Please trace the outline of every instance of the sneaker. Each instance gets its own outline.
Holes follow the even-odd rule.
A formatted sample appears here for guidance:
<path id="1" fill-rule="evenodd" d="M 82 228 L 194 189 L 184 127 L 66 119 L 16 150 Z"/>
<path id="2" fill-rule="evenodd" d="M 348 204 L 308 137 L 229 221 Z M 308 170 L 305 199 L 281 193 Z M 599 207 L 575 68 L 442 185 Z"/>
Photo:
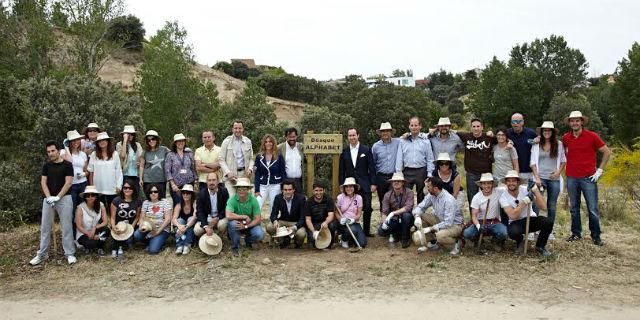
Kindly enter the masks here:
<path id="1" fill-rule="evenodd" d="M 185 246 L 183 249 L 182 253 L 183 255 L 187 255 L 190 251 L 190 250 L 189 246 Z"/>
<path id="2" fill-rule="evenodd" d="M 573 234 L 565 241 L 569 242 L 573 242 L 581 240 L 581 236 L 579 235 Z"/>
<path id="3" fill-rule="evenodd" d="M 232 249 L 232 256 L 237 257 L 241 256 L 240 255 L 240 253 L 239 249 Z"/>
<path id="4" fill-rule="evenodd" d="M 182 254 L 183 252 L 183 248 L 184 247 L 180 246 L 176 248 L 175 254 Z"/>
<path id="5" fill-rule="evenodd" d="M 542 257 L 547 258 L 551 256 L 552 255 L 551 252 L 550 252 L 543 247 L 535 247 L 536 250 Z"/>
<path id="6" fill-rule="evenodd" d="M 348 241 L 341 241 L 341 246 L 346 249 L 350 248 L 349 247 Z"/>
<path id="7" fill-rule="evenodd" d="M 102 249 L 98 249 L 97 252 L 98 256 L 105 256 L 105 251 Z"/>
<path id="8" fill-rule="evenodd" d="M 552 232 L 549 236 L 548 240 L 556 240 L 555 233 Z"/>
<path id="9" fill-rule="evenodd" d="M 117 255 L 117 250 L 112 250 L 111 255 L 112 258 L 117 258 L 118 254 Z"/>
<path id="10" fill-rule="evenodd" d="M 409 240 L 403 240 L 401 244 L 401 246 L 404 250 L 404 248 L 408 248 L 410 245 L 410 244 Z"/>
<path id="11" fill-rule="evenodd" d="M 117 255 L 119 256 L 123 256 L 124 252 L 122 247 L 119 247 L 118 252 L 117 250 Z"/>
<path id="12" fill-rule="evenodd" d="M 461 252 L 461 242 L 459 239 L 455 244 L 453 248 L 450 252 L 450 255 L 453 256 L 459 256 Z"/>
<path id="13" fill-rule="evenodd" d="M 423 253 L 427 251 L 427 247 L 425 246 L 421 246 L 417 249 L 418 253 Z"/>
<path id="14" fill-rule="evenodd" d="M 427 248 L 432 251 L 434 251 L 439 249 L 439 244 L 438 246 L 437 242 L 428 242 L 427 244 Z"/>
<path id="15" fill-rule="evenodd" d="M 67 260 L 69 265 L 75 264 L 77 261 L 76 257 L 73 255 L 69 255 L 68 257 L 67 255 Z"/>
<path id="16" fill-rule="evenodd" d="M 532 232 L 528 234 L 528 241 L 534 241 L 535 239 L 536 233 L 535 233 Z"/>
<path id="17" fill-rule="evenodd" d="M 33 266 L 35 266 L 41 263 L 46 260 L 46 257 L 41 257 L 40 255 L 36 255 L 33 259 L 30 260 L 29 264 Z"/>
<path id="18" fill-rule="evenodd" d="M 514 250 L 514 253 L 517 255 L 522 255 L 524 252 L 524 242 L 521 242 L 517 244 Z"/>
<path id="19" fill-rule="evenodd" d="M 594 245 L 601 246 L 605 245 L 604 244 L 604 242 L 599 238 L 594 238 L 596 239 L 592 239 Z"/>
<path id="20" fill-rule="evenodd" d="M 394 239 L 393 235 L 389 235 L 388 242 L 390 243 L 394 243 L 395 241 L 395 237 Z"/>

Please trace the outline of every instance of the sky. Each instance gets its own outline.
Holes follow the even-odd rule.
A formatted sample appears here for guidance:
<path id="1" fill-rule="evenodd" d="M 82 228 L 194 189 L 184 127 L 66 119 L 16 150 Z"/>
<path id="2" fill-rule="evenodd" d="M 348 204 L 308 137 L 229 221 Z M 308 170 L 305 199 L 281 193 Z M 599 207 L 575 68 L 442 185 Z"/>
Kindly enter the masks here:
<path id="1" fill-rule="evenodd" d="M 258 65 L 282 66 L 287 72 L 319 80 L 338 79 L 350 74 L 366 76 L 391 73 L 395 69 L 412 69 L 417 79 L 443 69 L 457 74 L 475 68 L 482 68 L 495 56 L 506 62 L 512 46 L 547 37 L 552 34 L 563 36 L 570 47 L 578 49 L 584 54 L 589 64 L 588 73 L 592 76 L 613 73 L 619 61 L 626 56 L 633 42 L 640 42 L 640 0 L 536 0 L 502 0 L 498 1 L 478 0 L 421 1 L 339 0 L 279 0 L 259 1 L 237 0 L 222 1 L 166 0 L 125 0 L 127 12 L 142 19 L 148 39 L 168 21 L 176 21 L 186 30 L 198 63 L 210 65 L 235 58 L 253 58 Z"/>

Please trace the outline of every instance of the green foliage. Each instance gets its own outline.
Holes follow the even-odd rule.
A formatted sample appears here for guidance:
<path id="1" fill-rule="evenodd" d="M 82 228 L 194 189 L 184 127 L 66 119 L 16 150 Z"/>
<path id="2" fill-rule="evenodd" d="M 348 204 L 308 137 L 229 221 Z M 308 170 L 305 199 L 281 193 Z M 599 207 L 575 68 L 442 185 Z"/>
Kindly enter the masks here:
<path id="1" fill-rule="evenodd" d="M 463 114 L 464 112 L 464 104 L 461 100 L 456 98 L 457 99 L 452 99 L 448 101 L 446 105 L 448 112 L 448 114 Z"/>
<path id="2" fill-rule="evenodd" d="M 435 73 L 431 73 L 428 77 L 429 81 L 430 80 L 428 85 L 429 89 L 434 89 L 435 86 L 440 85 L 452 86 L 454 83 L 454 78 L 453 74 L 442 69 L 440 71 Z"/>
<path id="3" fill-rule="evenodd" d="M 593 109 L 599 116 L 603 124 L 603 127 L 608 129 L 608 133 L 614 134 L 613 129 L 613 118 L 611 94 L 613 86 L 606 81 L 609 76 L 602 76 L 595 84 L 585 89 L 583 93 L 587 98 Z"/>
<path id="4" fill-rule="evenodd" d="M 290 74 L 287 73 L 281 74 L 273 72 L 266 72 L 255 78 L 257 84 L 265 90 L 268 96 L 270 96 L 282 99 L 295 101 L 317 105 L 321 104 L 326 98 L 328 90 L 325 86 L 316 80 Z"/>
<path id="5" fill-rule="evenodd" d="M 260 75 L 261 71 L 257 69 L 250 68 L 242 62 L 237 60 L 230 63 L 223 61 L 216 63 L 212 68 L 223 72 L 237 79 L 246 80 L 252 77 L 256 77 Z"/>
<path id="6" fill-rule="evenodd" d="M 59 1 L 57 1 L 53 3 L 51 17 L 50 19 L 52 24 L 57 27 L 60 28 L 64 29 L 69 27 L 68 16 L 65 12 L 64 14 L 64 9 L 62 5 Z"/>
<path id="7" fill-rule="evenodd" d="M 640 45 L 636 42 L 629 51 L 627 57 L 622 59 L 619 63 L 618 75 L 612 89 L 611 96 L 611 108 L 616 137 L 627 146 L 631 145 L 634 138 L 640 137 L 640 128 L 636 122 L 640 117 Z"/>
<path id="8" fill-rule="evenodd" d="M 435 85 L 430 91 L 430 95 L 431 99 L 432 99 L 443 105 L 447 102 L 447 99 L 450 93 L 452 86 L 448 85 Z"/>
<path id="9" fill-rule="evenodd" d="M 29 134 L 34 125 L 34 115 L 30 106 L 28 96 L 24 91 L 19 80 L 12 77 L 0 77 L 0 108 L 3 112 L 0 112 L 0 123 L 3 123 L 0 127 L 0 160 L 7 160 L 16 150 L 21 149 L 23 145 L 29 138 Z M 1 205 L 0 208 L 6 208 Z"/>
<path id="10" fill-rule="evenodd" d="M 134 84 L 143 99 L 143 114 L 147 127 L 158 131 L 167 142 L 174 134 L 182 132 L 191 137 L 200 136 L 202 128 L 211 128 L 221 121 L 220 106 L 217 89 L 213 83 L 203 83 L 191 73 L 192 65 L 192 58 L 191 47 L 186 44 L 186 31 L 175 22 L 167 23 L 150 40 L 144 51 L 145 62 L 138 71 L 139 80 Z"/>
<path id="11" fill-rule="evenodd" d="M 561 134 L 569 131 L 571 129 L 568 126 L 564 124 L 564 119 L 569 115 L 571 111 L 580 110 L 584 116 L 589 117 L 588 129 L 597 132 L 606 140 L 607 133 L 598 114 L 594 111 L 586 97 L 581 94 L 562 94 L 554 97 L 551 102 L 551 106 L 544 115 L 543 119 L 546 121 L 553 121 L 555 126 L 559 129 Z"/>
<path id="12" fill-rule="evenodd" d="M 459 113 L 454 113 L 449 115 L 449 118 L 451 122 L 454 126 L 454 128 L 463 128 L 465 124 L 465 119 L 463 115 Z"/>
<path id="13" fill-rule="evenodd" d="M 117 17 L 110 22 L 108 30 L 107 29 L 106 39 L 114 42 L 123 43 L 123 47 L 132 50 L 141 51 L 143 47 L 142 42 L 144 41 L 145 31 L 142 23 L 139 18 L 133 15 L 123 16 Z"/>
<path id="14" fill-rule="evenodd" d="M 636 139 L 634 149 L 622 148 L 616 149 L 615 155 L 607 167 L 602 179 L 604 184 L 609 188 L 613 188 L 617 187 L 616 191 L 618 191 L 624 195 L 624 202 L 629 201 L 635 210 L 637 219 L 637 212 L 640 212 L 640 184 L 637 183 L 640 179 L 640 139 Z"/>

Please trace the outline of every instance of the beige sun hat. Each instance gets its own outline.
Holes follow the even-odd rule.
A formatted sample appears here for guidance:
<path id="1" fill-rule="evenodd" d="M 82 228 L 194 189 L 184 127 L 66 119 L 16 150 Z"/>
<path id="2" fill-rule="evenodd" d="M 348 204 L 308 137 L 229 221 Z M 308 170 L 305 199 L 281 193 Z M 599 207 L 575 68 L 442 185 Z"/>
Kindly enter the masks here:
<path id="1" fill-rule="evenodd" d="M 135 129 L 134 125 L 125 125 L 123 131 L 120 133 L 122 134 L 126 133 L 131 134 L 135 134 L 138 132 Z"/>
<path id="2" fill-rule="evenodd" d="M 332 236 L 330 230 L 327 228 L 322 228 L 322 226 L 317 237 L 317 238 L 314 243 L 315 243 L 315 247 L 318 249 L 323 249 L 328 248 L 332 241 Z"/>
<path id="3" fill-rule="evenodd" d="M 87 185 L 89 186 L 86 186 L 84 191 L 80 193 L 80 196 L 84 196 L 85 193 L 100 194 L 95 186 L 91 185 Z"/>
<path id="4" fill-rule="evenodd" d="M 206 233 L 205 229 L 201 226 L 201 222 L 199 220 L 194 226 L 194 234 L 199 237 L 200 236 Z"/>
<path id="5" fill-rule="evenodd" d="M 199 247 L 202 252 L 208 255 L 216 255 L 220 253 L 223 246 L 222 239 L 215 233 L 210 236 L 206 235 L 201 236 L 199 242 Z"/>
<path id="6" fill-rule="evenodd" d="M 67 140 L 70 141 L 71 141 L 79 139 L 84 138 L 84 136 L 80 134 L 79 134 L 77 130 L 67 131 Z"/>
<path id="7" fill-rule="evenodd" d="M 451 123 L 449 118 L 447 117 L 440 117 L 437 126 L 447 126 L 445 125 L 451 126 Z"/>
<path id="8" fill-rule="evenodd" d="M 513 170 L 508 170 L 504 178 L 501 179 L 502 184 L 503 183 L 506 183 L 506 179 L 509 178 L 516 178 L 519 180 L 521 180 L 521 178 L 518 172 L 519 171 Z"/>
<path id="9" fill-rule="evenodd" d="M 292 230 L 285 226 L 281 226 L 277 228 L 276 233 L 273 237 L 283 237 L 291 235 L 293 232 Z"/>
<path id="10" fill-rule="evenodd" d="M 356 187 L 356 189 L 358 189 L 360 188 L 359 184 L 356 183 L 355 178 L 351 177 L 347 177 L 341 187 L 343 187 L 347 186 L 352 185 Z"/>
<path id="11" fill-rule="evenodd" d="M 253 185 L 250 180 L 251 179 L 244 177 L 240 177 L 242 178 L 237 178 L 236 182 L 234 186 L 235 188 L 242 187 L 253 187 Z"/>
<path id="12" fill-rule="evenodd" d="M 377 129 L 378 134 L 380 131 L 387 130 L 392 130 L 390 131 L 395 132 L 395 129 L 393 129 L 390 123 L 391 122 L 382 122 L 378 130 Z"/>
<path id="13" fill-rule="evenodd" d="M 395 172 L 389 180 L 387 180 L 387 182 L 391 182 L 398 181 L 406 182 L 406 181 L 402 172 Z"/>
<path id="14" fill-rule="evenodd" d="M 417 230 L 413 232 L 411 236 L 412 240 L 413 243 L 418 246 L 422 246 L 422 242 L 421 242 L 419 230 L 418 232 Z"/>
<path id="15" fill-rule="evenodd" d="M 173 136 L 173 143 L 176 143 L 178 141 L 185 140 L 185 141 L 187 140 L 186 136 L 182 133 L 178 133 Z"/>
<path id="16" fill-rule="evenodd" d="M 554 123 L 551 121 L 544 121 L 542 125 L 536 129 L 539 136 L 540 134 L 541 136 L 543 128 L 544 129 L 550 129 L 554 130 L 557 135 L 559 133 L 559 129 L 554 127 Z"/>
<path id="17" fill-rule="evenodd" d="M 111 231 L 111 235 L 114 240 L 119 241 L 124 241 L 130 238 L 134 231 L 133 226 L 125 221 L 120 221 L 115 225 Z"/>
<path id="18" fill-rule="evenodd" d="M 194 190 L 193 185 L 189 184 L 185 184 L 181 189 L 181 191 L 187 191 L 193 193 L 194 193 Z"/>
<path id="19" fill-rule="evenodd" d="M 564 123 L 567 125 L 569 125 L 569 120 L 572 118 L 581 118 L 583 121 L 583 125 L 585 125 L 588 123 L 589 119 L 589 118 L 583 115 L 581 111 L 572 111 L 568 117 L 564 119 Z"/>
<path id="20" fill-rule="evenodd" d="M 480 186 L 482 182 L 493 182 L 494 187 L 498 184 L 491 173 L 483 173 L 481 176 L 480 180 L 476 182 L 476 185 Z"/>
<path id="21" fill-rule="evenodd" d="M 160 137 L 159 136 L 159 135 L 157 131 L 155 130 L 148 130 L 145 135 L 145 137 L 150 136 Z"/>
<path id="22" fill-rule="evenodd" d="M 139 228 L 140 231 L 143 232 L 149 232 L 153 230 L 153 228 L 152 224 L 148 221 L 147 222 L 146 220 L 142 222 L 140 227 Z"/>
<path id="23" fill-rule="evenodd" d="M 98 133 L 98 134 L 96 138 L 96 142 L 99 141 L 104 140 L 111 139 L 107 133 L 105 132 L 102 132 Z"/>
<path id="24" fill-rule="evenodd" d="M 90 123 L 89 123 L 86 128 L 97 129 L 99 129 L 99 127 L 97 123 L 92 123 L 94 122 Z"/>
<path id="25" fill-rule="evenodd" d="M 445 152 L 441 153 L 439 153 L 437 158 L 434 162 L 437 166 L 437 162 L 442 161 L 454 162 L 451 159 L 449 154 Z"/>

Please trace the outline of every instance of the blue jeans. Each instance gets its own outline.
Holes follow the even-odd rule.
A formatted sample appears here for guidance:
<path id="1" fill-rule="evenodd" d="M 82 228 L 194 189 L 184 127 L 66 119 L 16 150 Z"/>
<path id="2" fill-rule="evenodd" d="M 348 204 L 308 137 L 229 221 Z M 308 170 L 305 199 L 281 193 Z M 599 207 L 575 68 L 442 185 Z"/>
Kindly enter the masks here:
<path id="1" fill-rule="evenodd" d="M 346 241 L 355 244 L 351 235 L 351 234 L 347 228 L 350 228 L 358 243 L 362 248 L 366 247 L 367 241 L 364 231 L 359 223 L 354 223 L 350 225 L 339 225 L 338 227 L 342 235 L 342 241 Z"/>
<path id="2" fill-rule="evenodd" d="M 567 189 L 570 201 L 571 225 L 571 231 L 573 235 L 581 236 L 582 229 L 580 212 L 581 194 L 584 195 L 587 204 L 589 223 L 589 227 L 592 239 L 599 239 L 601 234 L 599 218 L 598 203 L 598 191 L 597 184 L 591 181 L 589 177 L 581 178 L 577 178 L 567 177 Z"/>
<path id="3" fill-rule="evenodd" d="M 388 237 L 389 235 L 393 235 L 395 239 L 398 239 L 404 241 L 410 241 L 410 230 L 413 225 L 414 221 L 413 215 L 409 212 L 405 212 L 399 217 L 396 216 L 391 219 L 388 225 L 388 229 L 386 230 L 382 229 L 382 223 L 378 229 L 378 236 Z"/>
<path id="4" fill-rule="evenodd" d="M 158 254 L 164 245 L 166 241 L 169 236 L 169 232 L 163 230 L 159 234 L 154 237 L 148 238 L 147 237 L 148 232 L 143 234 L 139 229 L 134 232 L 134 237 L 135 241 L 139 241 L 148 242 L 148 252 L 151 254 Z"/>
<path id="5" fill-rule="evenodd" d="M 467 189 L 466 187 L 468 201 L 469 205 L 469 209 L 471 212 L 471 208 L 470 205 L 473 198 L 478 192 L 479 188 L 476 182 L 480 180 L 481 175 L 468 172 L 466 174 L 466 179 Z"/>
<path id="6" fill-rule="evenodd" d="M 194 228 L 195 227 L 189 227 L 191 228 L 187 228 L 185 234 L 180 234 L 180 235 L 176 232 L 175 236 L 176 240 L 176 247 L 192 246 L 191 245 L 195 237 Z M 179 224 L 186 225 L 187 223 L 188 222 L 181 218 L 178 218 L 177 220 Z"/>
<path id="7" fill-rule="evenodd" d="M 552 225 L 554 224 L 557 210 L 557 201 L 559 196 L 560 190 L 560 181 L 558 180 L 541 179 L 541 183 L 545 190 L 542 194 L 547 193 L 547 219 L 551 221 Z M 535 204 L 533 201 L 533 210 L 538 214 L 539 210 Z"/>
<path id="8" fill-rule="evenodd" d="M 227 229 L 232 243 L 232 250 L 239 250 L 240 244 L 241 234 L 245 234 L 245 242 L 247 247 L 250 248 L 253 243 L 260 241 L 264 238 L 264 232 L 260 224 L 244 230 L 236 230 L 236 224 L 241 223 L 238 219 L 229 221 Z"/>
<path id="9" fill-rule="evenodd" d="M 74 184 L 72 184 L 69 190 L 69 194 L 71 195 L 73 205 L 72 218 L 71 216 L 72 222 L 72 224 L 74 236 L 75 239 L 75 229 L 76 231 L 75 222 L 75 214 L 77 206 L 79 205 L 82 199 L 79 195 L 79 194 L 83 192 L 87 185 L 87 184 L 86 180 L 85 182 Z M 107 212 L 109 212 L 110 208 L 106 208 Z"/>
<path id="10" fill-rule="evenodd" d="M 505 241 L 507 237 L 507 227 L 502 223 L 494 223 L 492 224 L 488 224 L 484 226 L 481 226 L 481 231 L 485 232 L 492 236 L 494 242 L 501 243 Z M 463 232 L 464 238 L 469 240 L 476 241 L 479 239 L 480 233 L 475 225 L 469 225 Z"/>

